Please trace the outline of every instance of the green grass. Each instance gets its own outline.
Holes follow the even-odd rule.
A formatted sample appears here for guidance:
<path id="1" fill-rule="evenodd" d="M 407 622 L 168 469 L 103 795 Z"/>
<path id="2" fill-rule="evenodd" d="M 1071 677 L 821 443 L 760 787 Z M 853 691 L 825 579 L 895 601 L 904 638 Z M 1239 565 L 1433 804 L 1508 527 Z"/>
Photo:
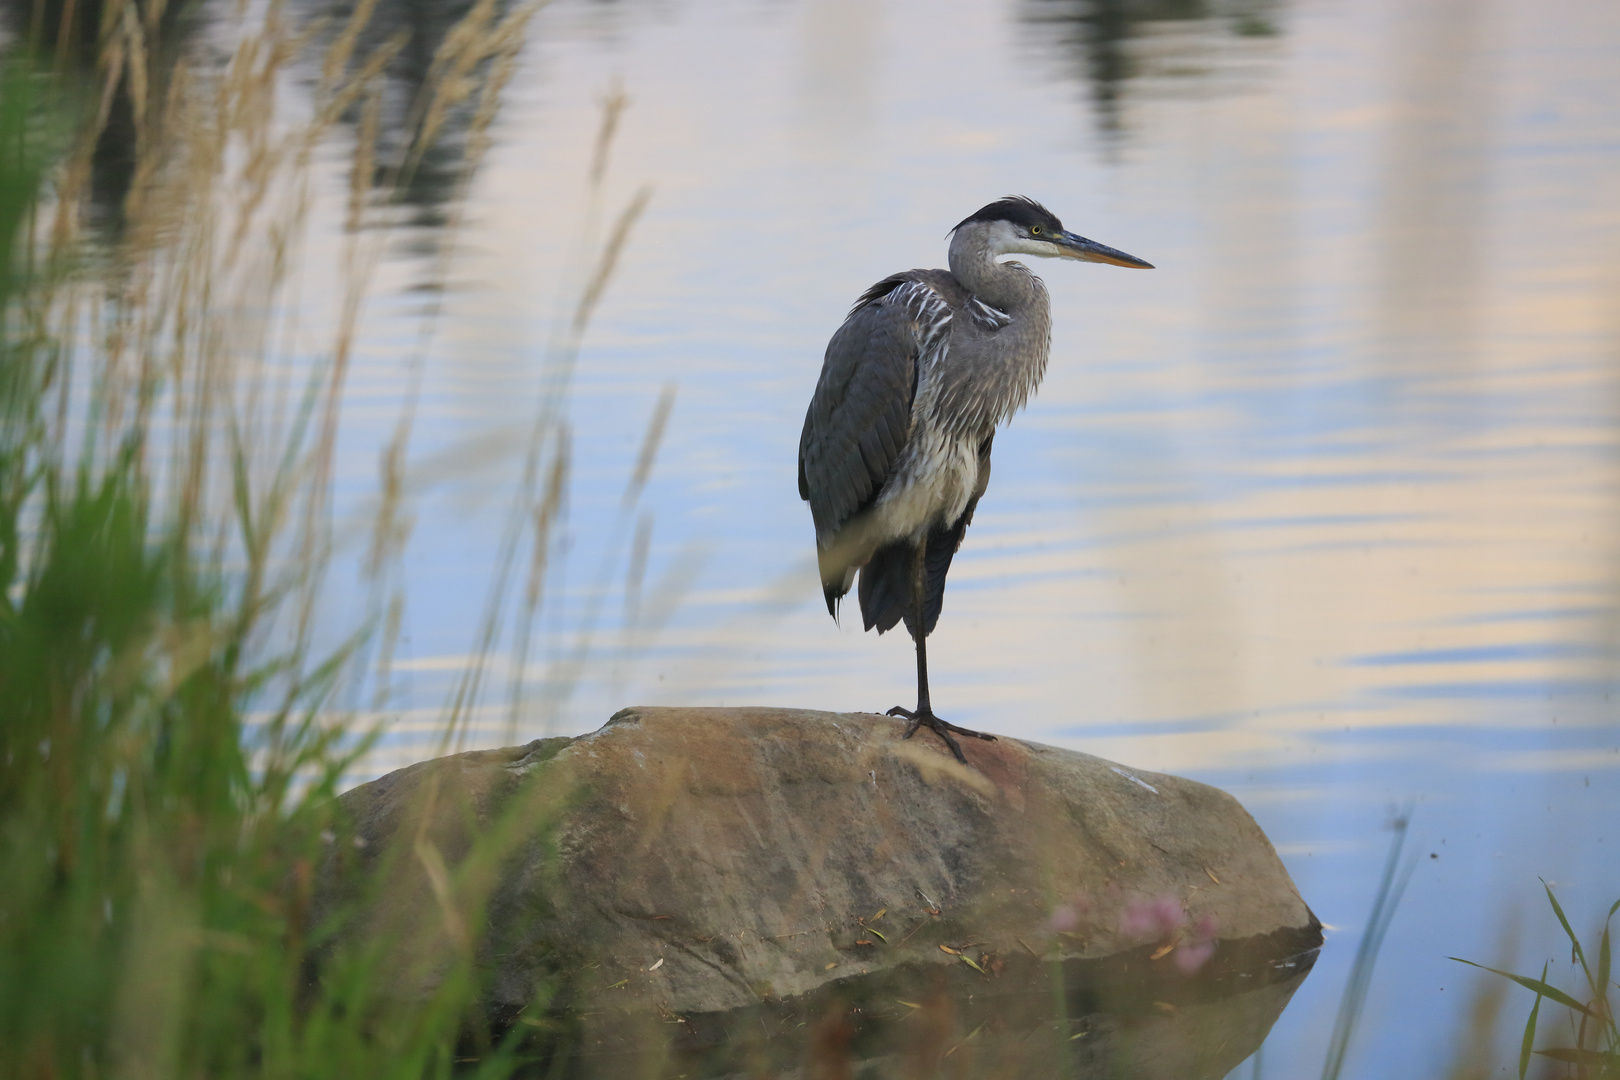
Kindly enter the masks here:
<path id="1" fill-rule="evenodd" d="M 1614 916 L 1620 909 L 1620 900 L 1616 900 L 1605 915 L 1591 959 L 1550 886 L 1543 882 L 1548 901 L 1570 945 L 1572 964 L 1577 967 L 1584 985 L 1569 994 L 1547 981 L 1549 965 L 1545 963 L 1539 977 L 1524 976 L 1453 957 L 1457 961 L 1492 972 L 1536 994 L 1520 1042 L 1518 1077 L 1525 1080 L 1534 1056 L 1565 1065 L 1576 1080 L 1620 1080 L 1620 1028 L 1617 1024 L 1610 992 L 1620 987 L 1613 979 L 1611 925 Z M 1547 1000 L 1566 1011 L 1568 1023 L 1560 1045 L 1536 1049 L 1542 1003 Z"/>
<path id="2" fill-rule="evenodd" d="M 477 4 L 438 49 L 397 161 L 379 162 L 376 123 L 384 62 L 402 43 L 357 53 L 366 4 L 342 27 L 291 28 L 275 6 L 237 30 L 231 62 L 214 73 L 160 72 L 144 46 L 159 17 L 147 10 L 103 26 L 101 67 L 75 74 L 71 64 L 35 65 L 15 51 L 0 69 L 0 1069 L 4 1077 L 502 1077 L 517 1064 L 510 1048 L 461 1044 L 480 985 L 471 949 L 424 944 L 415 959 L 434 968 L 431 990 L 404 995 L 377 948 L 328 954 L 317 982 L 312 964 L 353 911 L 312 917 L 316 881 L 334 849 L 337 783 L 372 743 L 333 704 L 386 665 L 386 602 L 321 651 L 314 612 L 334 554 L 330 484 L 349 355 L 396 198 L 430 143 L 458 116 L 465 176 L 475 167 L 532 9 Z M 354 145 L 341 297 L 316 362 L 286 353 L 315 146 L 347 139 Z M 91 161 L 106 118 L 96 106 L 102 88 L 130 98 L 137 154 L 116 237 L 90 235 Z M 400 466 L 409 453 L 409 403 L 392 442 L 365 563 L 374 582 L 387 582 L 406 539 Z M 546 399 L 519 507 L 561 494 L 531 491 L 568 446 L 555 392 Z M 478 926 L 481 868 L 501 854 L 497 836 L 454 871 L 446 920 Z M 278 117 L 275 93 L 295 62 L 313 60 L 323 73 L 308 117 Z M 568 348 L 575 348 L 635 217 L 628 216 L 586 286 Z"/>

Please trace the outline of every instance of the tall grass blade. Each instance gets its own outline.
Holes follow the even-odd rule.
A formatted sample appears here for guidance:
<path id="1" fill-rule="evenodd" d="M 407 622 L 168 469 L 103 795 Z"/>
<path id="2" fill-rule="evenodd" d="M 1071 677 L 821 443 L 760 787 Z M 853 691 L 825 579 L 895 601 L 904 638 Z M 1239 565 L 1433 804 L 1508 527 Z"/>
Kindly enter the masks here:
<path id="1" fill-rule="evenodd" d="M 1410 819 L 1410 810 L 1397 817 L 1392 824 L 1394 836 L 1366 928 L 1361 939 L 1335 1022 L 1322 1074 L 1324 1080 L 1338 1080 L 1369 989 L 1376 958 L 1414 868 L 1415 861 L 1408 861 L 1403 867 L 1401 859 Z"/>
<path id="2" fill-rule="evenodd" d="M 1600 1011 L 1607 1015 L 1607 1002 L 1611 971 L 1611 945 L 1610 928 L 1606 920 L 1600 939 L 1598 965 L 1596 981 L 1596 1002 L 1599 1006 Z"/>
<path id="3" fill-rule="evenodd" d="M 674 405 L 677 391 L 675 384 L 671 383 L 663 388 L 647 426 L 632 476 L 622 496 L 621 507 L 628 508 L 637 502 L 649 478 Z"/>
<path id="4" fill-rule="evenodd" d="M 1519 1080 L 1525 1080 L 1532 1052 L 1539 1016 L 1539 1009 L 1543 996 L 1538 991 L 1528 1018 L 1521 1042 L 1519 1061 Z M 1540 981 L 1544 983 L 1549 965 L 1545 961 Z"/>
<path id="5" fill-rule="evenodd" d="M 1457 957 L 1448 958 L 1504 977 L 1538 994 L 1546 997 L 1567 1008 L 1587 1016 L 1594 1016 L 1590 1009 L 1571 996 L 1542 980 L 1522 976 Z"/>
<path id="6" fill-rule="evenodd" d="M 1572 953 L 1578 961 L 1589 984 L 1593 984 L 1593 974 L 1586 957 L 1584 950 L 1563 909 L 1545 879 L 1541 879 L 1548 899 L 1563 929 L 1571 943 Z"/>
<path id="7" fill-rule="evenodd" d="M 1598 1070 L 1594 1075 L 1594 1080 L 1605 1080 L 1609 1076 L 1620 1075 L 1620 1055 L 1588 1049 L 1574 1048 L 1552 1048 L 1546 1050 L 1536 1051 L 1536 1055 L 1578 1066 L 1585 1075 L 1585 1070 Z"/>

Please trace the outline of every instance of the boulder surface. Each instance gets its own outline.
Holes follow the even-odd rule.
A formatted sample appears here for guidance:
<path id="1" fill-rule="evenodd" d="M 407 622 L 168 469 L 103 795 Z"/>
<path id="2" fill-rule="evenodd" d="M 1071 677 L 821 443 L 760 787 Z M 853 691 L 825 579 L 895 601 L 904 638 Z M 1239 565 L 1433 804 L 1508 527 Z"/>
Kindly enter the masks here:
<path id="1" fill-rule="evenodd" d="M 835 1051 L 873 1060 L 904 1054 L 931 1030 L 936 1057 L 978 1025 L 974 1047 L 1003 1044 L 966 1075 L 1050 1076 L 1051 1053 L 1069 1054 L 1099 1075 L 1220 1076 L 1252 1052 L 1314 960 L 1321 929 L 1259 827 L 1233 797 L 1207 785 L 1012 738 L 963 742 L 970 764 L 961 766 L 929 731 L 902 741 L 903 722 L 886 716 L 768 708 L 625 708 L 596 733 L 426 761 L 352 789 L 341 798 L 355 833 L 323 875 L 318 905 L 326 910 L 371 895 L 348 934 L 408 942 L 418 959 L 438 945 L 475 949 L 489 977 L 485 1015 L 496 1030 L 512 1025 L 543 996 L 548 1011 L 570 1017 L 572 1074 L 648 1075 L 758 1069 L 762 1050 L 739 1051 L 740 1042 L 767 1042 L 779 1076 Z M 481 881 L 478 924 L 457 918 L 447 891 Z M 437 977 L 432 963 L 400 966 L 399 992 L 418 992 Z M 643 1061 L 651 1034 L 660 1040 L 668 1069 Z M 1038 1027 L 1059 1032 L 1053 1039 L 1028 1037 Z M 777 1036 L 800 1033 L 789 1053 Z M 384 858 L 408 845 L 414 857 Z"/>

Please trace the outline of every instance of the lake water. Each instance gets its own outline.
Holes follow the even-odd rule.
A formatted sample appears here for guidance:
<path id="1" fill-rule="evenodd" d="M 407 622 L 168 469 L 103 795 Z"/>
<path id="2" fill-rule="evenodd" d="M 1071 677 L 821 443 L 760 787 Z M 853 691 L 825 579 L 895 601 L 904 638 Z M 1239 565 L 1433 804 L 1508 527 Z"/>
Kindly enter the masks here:
<path id="1" fill-rule="evenodd" d="M 424 180 L 414 244 L 392 253 L 360 347 L 339 474 L 340 513 L 364 513 L 426 295 L 438 297 L 412 468 L 414 527 L 383 769 L 432 753 L 436 718 L 475 640 L 543 360 L 580 277 L 581 245 L 647 184 L 653 192 L 582 346 L 570 404 L 576 471 L 533 650 L 537 674 L 516 738 L 591 730 L 623 704 L 760 704 L 875 711 L 914 700 L 911 642 L 827 619 L 815 578 L 811 524 L 795 488 L 796 439 L 826 340 L 861 289 L 899 268 L 942 265 L 949 226 L 1009 191 L 1041 198 L 1074 230 L 1157 263 L 1154 272 L 1043 262 L 1054 318 L 1051 368 L 1038 397 L 996 441 L 995 477 L 955 565 L 931 655 L 935 708 L 953 721 L 1215 783 L 1236 794 L 1260 821 L 1330 934 L 1320 962 L 1246 1075 L 1314 1076 L 1388 847 L 1390 816 L 1410 806 L 1417 867 L 1383 951 L 1346 1076 L 1430 1077 L 1453 1059 L 1475 978 L 1448 955 L 1535 969 L 1543 958 L 1574 988 L 1537 876 L 1554 883 L 1582 929 L 1620 893 L 1620 708 L 1614 694 L 1620 609 L 1620 6 L 1603 0 L 1155 0 L 618 0 L 560 0 L 539 14 L 473 188 L 442 293 L 425 294 L 443 192 Z M 629 96 L 597 210 L 586 179 L 602 98 L 618 86 Z M 644 432 L 666 384 L 676 389 L 667 435 L 638 506 L 621 508 Z M 506 671 L 496 670 L 468 738 L 478 746 L 506 739 Z M 547 695 L 558 675 L 590 619 L 598 627 L 571 693 Z M 1514 992 L 1505 1026 L 1522 1024 L 1530 995 Z"/>

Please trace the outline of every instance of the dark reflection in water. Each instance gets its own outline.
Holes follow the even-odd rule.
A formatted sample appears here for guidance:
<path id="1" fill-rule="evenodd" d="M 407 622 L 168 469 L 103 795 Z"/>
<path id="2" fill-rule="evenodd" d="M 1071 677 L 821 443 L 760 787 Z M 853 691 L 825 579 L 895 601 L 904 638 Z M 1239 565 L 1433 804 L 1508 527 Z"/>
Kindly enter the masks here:
<path id="1" fill-rule="evenodd" d="M 102 96 L 105 76 L 99 64 L 103 41 L 114 28 L 102 26 L 109 7 L 103 0 L 0 0 L 0 21 L 14 48 L 20 45 L 80 87 L 85 108 L 95 108 Z M 125 205 L 135 178 L 139 126 L 127 65 L 106 103 L 106 116 L 90 155 L 89 176 L 88 224 L 102 239 L 113 240 L 122 234 L 125 221 Z M 146 101 L 161 103 L 168 91 L 168 79 L 204 18 L 202 4 L 171 2 L 159 8 L 139 7 L 140 35 L 148 52 Z M 113 18 L 124 17 L 122 5 L 111 8 Z M 151 111 L 154 122 L 162 110 L 155 106 Z"/>
<path id="2" fill-rule="evenodd" d="M 1124 128 L 1122 101 L 1125 81 L 1142 74 L 1143 63 L 1132 41 L 1151 31 L 1187 24 L 1204 34 L 1227 34 L 1246 37 L 1271 37 L 1281 32 L 1277 16 L 1278 0 L 1020 0 L 1018 18 L 1029 27 L 1036 45 L 1062 53 L 1079 77 L 1089 83 L 1097 122 L 1104 134 L 1119 134 Z M 1196 57 L 1167 69 L 1170 74 L 1196 73 L 1204 67 Z"/>
<path id="3" fill-rule="evenodd" d="M 450 34 L 474 9 L 474 0 L 379 0 L 360 35 L 349 67 L 355 68 L 390 42 L 399 39 L 404 43 L 384 68 L 373 187 L 387 190 L 410 210 L 408 224 L 430 231 L 447 223 L 446 209 L 462 176 L 468 142 L 468 130 L 478 107 L 479 96 L 473 93 L 447 111 L 433 139 L 422 146 L 417 143 L 426 103 L 445 74 L 434 65 Z M 357 4 L 342 0 L 335 3 L 302 3 L 301 14 L 307 19 L 326 19 L 330 25 L 329 38 L 337 35 L 352 19 Z M 482 25 L 490 32 L 512 7 L 507 0 L 496 0 L 491 17 Z M 358 129 L 362 109 L 358 104 L 343 117 L 345 123 Z M 477 79 L 487 74 L 483 64 L 466 76 Z M 418 234 L 419 241 L 432 245 L 428 234 Z"/>
<path id="4" fill-rule="evenodd" d="M 439 248 L 439 230 L 448 223 L 448 208 L 465 176 L 470 129 L 482 99 L 476 89 L 438 113 L 431 137 L 424 137 L 424 118 L 448 81 L 465 80 L 480 86 L 490 73 L 488 59 L 462 70 L 459 61 L 447 62 L 450 35 L 493 35 L 513 6 L 509 0 L 496 0 L 478 18 L 470 18 L 477 0 L 378 0 L 358 35 L 349 65 L 351 75 L 379 51 L 398 41 L 399 47 L 382 69 L 372 188 L 407 211 L 403 224 L 411 226 L 411 255 L 429 255 Z M 322 77 L 318 65 L 333 40 L 350 24 L 359 5 L 349 0 L 303 0 L 298 9 L 302 20 L 325 20 L 329 29 L 311 52 L 311 81 Z M 342 115 L 342 123 L 361 139 L 363 100 Z M 461 49 L 472 48 L 471 42 L 462 41 Z"/>
<path id="5" fill-rule="evenodd" d="M 525 1054 L 532 1063 L 519 1076 L 593 1080 L 631 1076 L 706 1078 L 896 1076 L 922 1078 L 968 1075 L 983 1080 L 1045 1080 L 1062 1075 L 1081 1080 L 1218 1080 L 1255 1052 L 1314 965 L 1322 942 L 1320 924 L 1219 943 L 1214 959 L 1192 976 L 1158 960 L 1151 945 L 1106 958 L 1047 960 L 1012 953 L 979 979 L 946 964 L 914 963 L 841 980 L 810 993 L 726 1012 L 649 1018 L 628 1007 L 552 1019 L 540 1029 L 569 1032 L 562 1044 L 543 1038 L 529 1041 Z M 504 1035 L 514 1017 L 496 1027 Z"/>
<path id="6" fill-rule="evenodd" d="M 414 145 L 432 82 L 443 75 L 433 67 L 450 33 L 473 9 L 473 0 L 380 0 L 359 36 L 350 65 L 351 72 L 387 43 L 400 40 L 401 46 L 384 69 L 374 187 L 388 187 L 410 211 L 409 223 L 430 230 L 446 223 L 446 207 L 462 175 L 469 126 L 480 101 L 475 92 L 445 112 L 435 137 L 424 148 Z M 81 86 L 86 107 L 93 108 L 101 101 L 105 45 L 113 30 L 102 26 L 107 5 L 101 0 L 0 0 L 0 22 L 13 43 L 31 43 L 34 54 Z M 135 180 L 140 126 L 127 68 L 107 100 L 105 117 L 90 158 L 89 224 L 100 239 L 115 242 L 123 233 L 126 203 Z M 159 122 L 170 75 L 180 64 L 211 65 L 220 59 L 194 46 L 197 29 L 208 22 L 209 5 L 171 2 L 160 7 L 140 5 L 141 38 L 149 52 L 146 98 L 152 123 Z M 300 22 L 325 21 L 329 29 L 308 53 L 308 81 L 312 86 L 321 76 L 318 64 L 324 52 L 353 16 L 356 5 L 344 0 L 334 4 L 304 3 L 298 13 Z M 498 0 L 485 26 L 491 32 L 511 7 L 507 0 Z M 342 120 L 358 130 L 362 106 L 355 105 Z M 486 63 L 456 75 L 477 81 L 486 74 Z"/>

